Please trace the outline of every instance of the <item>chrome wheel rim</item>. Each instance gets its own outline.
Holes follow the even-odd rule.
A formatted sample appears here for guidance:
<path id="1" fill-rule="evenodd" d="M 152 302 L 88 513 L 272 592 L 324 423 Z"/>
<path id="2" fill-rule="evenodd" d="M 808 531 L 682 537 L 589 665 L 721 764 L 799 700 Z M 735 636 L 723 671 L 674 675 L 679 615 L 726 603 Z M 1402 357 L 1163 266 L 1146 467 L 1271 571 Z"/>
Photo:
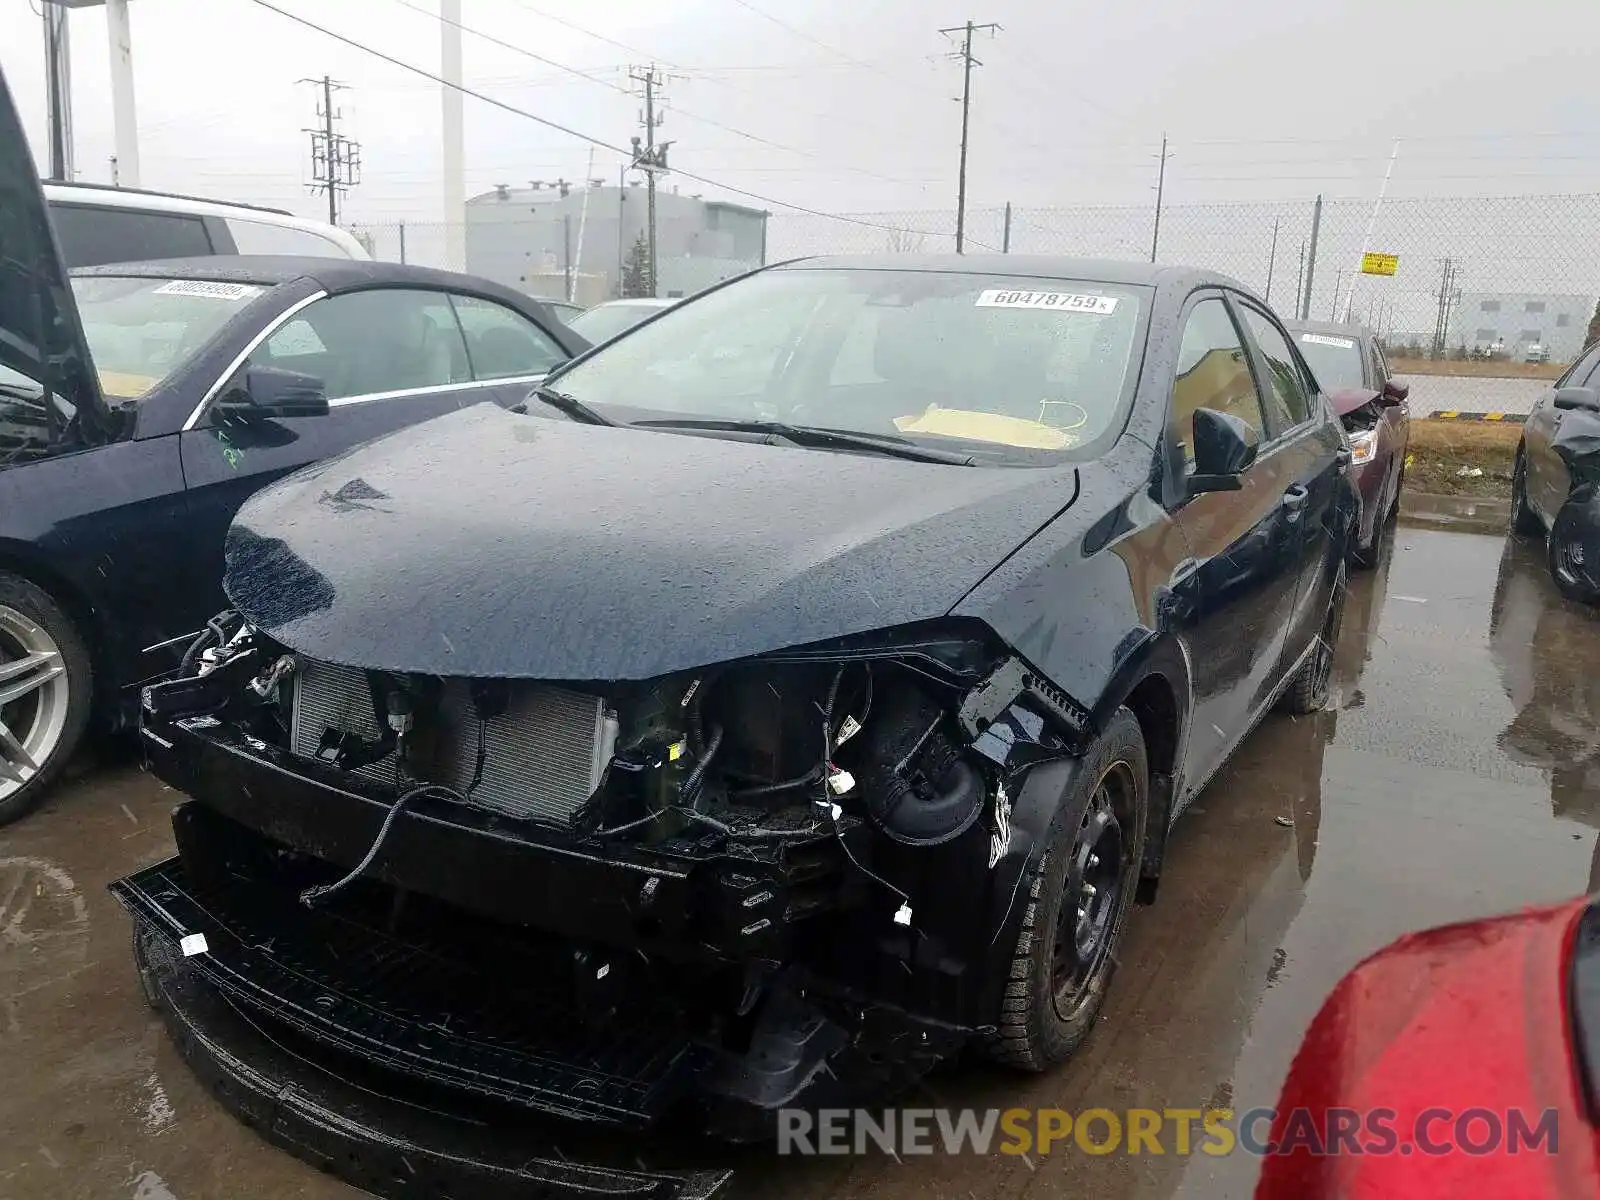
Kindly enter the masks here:
<path id="1" fill-rule="evenodd" d="M 47 631 L 20 611 L 0 604 L 0 802 L 10 798 L 35 778 L 59 746 L 66 727 L 69 702 L 69 683 L 62 651 Z"/>

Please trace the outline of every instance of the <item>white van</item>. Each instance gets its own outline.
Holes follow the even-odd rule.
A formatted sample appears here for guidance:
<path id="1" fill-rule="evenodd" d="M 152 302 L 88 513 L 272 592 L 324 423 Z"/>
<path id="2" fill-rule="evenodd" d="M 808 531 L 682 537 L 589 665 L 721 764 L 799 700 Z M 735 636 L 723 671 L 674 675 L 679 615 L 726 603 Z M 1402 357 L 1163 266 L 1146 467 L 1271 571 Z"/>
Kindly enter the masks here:
<path id="1" fill-rule="evenodd" d="M 43 190 L 58 239 L 68 268 L 119 262 L 218 255 L 289 255 L 367 260 L 371 257 L 356 237 L 332 225 L 300 218 L 278 210 L 134 189 L 52 181 L 44 183 Z"/>

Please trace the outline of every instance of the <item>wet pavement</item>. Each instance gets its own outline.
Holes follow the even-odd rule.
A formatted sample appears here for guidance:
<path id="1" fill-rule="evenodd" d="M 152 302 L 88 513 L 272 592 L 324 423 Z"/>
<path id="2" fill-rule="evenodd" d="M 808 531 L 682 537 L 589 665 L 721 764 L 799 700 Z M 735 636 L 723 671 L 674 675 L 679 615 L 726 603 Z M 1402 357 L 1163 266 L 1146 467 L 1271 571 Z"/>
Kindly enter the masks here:
<path id="1" fill-rule="evenodd" d="M 1161 1108 L 1272 1104 L 1302 1031 L 1342 972 L 1404 931 L 1576 895 L 1600 883 L 1600 616 L 1562 603 L 1534 550 L 1487 534 L 1402 526 L 1384 566 L 1354 579 L 1336 666 L 1336 708 L 1309 720 L 1272 716 L 1178 825 L 1157 904 L 1136 911 L 1101 1027 L 1076 1060 L 1049 1076 L 1021 1078 L 979 1066 L 942 1070 L 905 1101 L 912 1106 Z M 83 771 L 36 816 L 0 833 L 0 1200 L 233 1200 L 329 1200 L 360 1195 L 267 1145 L 223 1113 L 191 1078 L 142 1000 L 130 961 L 128 922 L 104 890 L 108 880 L 169 854 L 172 793 L 125 761 Z M 1074 1150 L 1045 1159 L 749 1160 L 740 1189 L 775 1197 L 1247 1197 L 1255 1174 L 1249 1158 L 1086 1156 Z"/>

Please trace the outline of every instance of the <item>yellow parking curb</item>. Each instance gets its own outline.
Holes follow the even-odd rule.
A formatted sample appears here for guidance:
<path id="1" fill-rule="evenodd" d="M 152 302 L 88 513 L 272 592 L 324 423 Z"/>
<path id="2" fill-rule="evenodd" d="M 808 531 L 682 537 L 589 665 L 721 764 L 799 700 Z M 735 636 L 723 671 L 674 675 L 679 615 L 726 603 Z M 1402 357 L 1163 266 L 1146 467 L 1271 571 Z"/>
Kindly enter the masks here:
<path id="1" fill-rule="evenodd" d="M 1523 423 L 1526 418 L 1525 414 L 1498 412 L 1469 412 L 1454 410 L 1442 410 L 1431 413 L 1424 419 L 1437 420 L 1499 422 L 1510 422 Z"/>

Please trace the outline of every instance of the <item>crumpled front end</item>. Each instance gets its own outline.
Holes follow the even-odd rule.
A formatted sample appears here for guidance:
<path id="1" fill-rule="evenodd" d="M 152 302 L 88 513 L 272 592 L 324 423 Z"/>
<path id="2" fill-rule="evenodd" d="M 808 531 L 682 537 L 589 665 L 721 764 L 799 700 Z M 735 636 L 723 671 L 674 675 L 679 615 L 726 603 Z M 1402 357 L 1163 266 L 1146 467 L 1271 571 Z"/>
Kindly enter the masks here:
<path id="1" fill-rule="evenodd" d="M 869 1104 L 901 1090 L 993 1022 L 1016 929 L 1018 884 L 1061 781 L 1031 783 L 1036 766 L 1068 760 L 1087 732 L 1087 714 L 971 621 L 901 629 L 638 683 L 450 679 L 355 669 L 309 660 L 233 619 L 192 660 L 195 673 L 144 692 L 144 737 L 156 774 L 193 799 L 174 814 L 179 855 L 113 886 L 137 920 L 141 953 L 168 994 L 219 999 L 231 1022 L 420 1095 L 494 1114 L 489 1123 L 540 1121 L 649 1138 L 693 1128 L 733 1142 L 771 1138 L 781 1110 Z"/>

